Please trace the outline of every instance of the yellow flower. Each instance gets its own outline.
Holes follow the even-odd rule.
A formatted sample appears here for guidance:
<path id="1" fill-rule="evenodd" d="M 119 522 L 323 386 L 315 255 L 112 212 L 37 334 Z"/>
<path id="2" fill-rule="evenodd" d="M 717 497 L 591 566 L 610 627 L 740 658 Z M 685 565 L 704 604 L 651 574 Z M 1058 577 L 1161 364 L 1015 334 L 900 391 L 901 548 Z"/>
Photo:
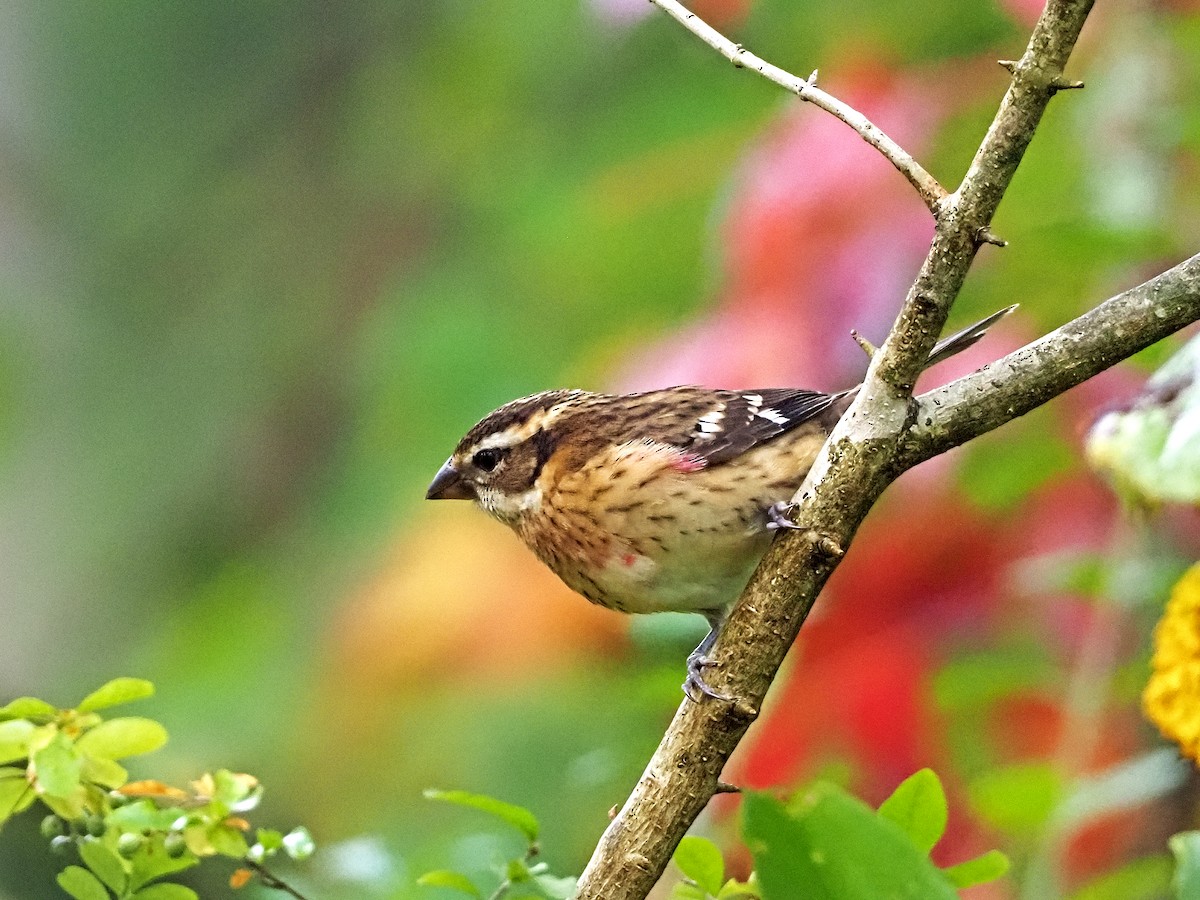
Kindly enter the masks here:
<path id="1" fill-rule="evenodd" d="M 1143 694 L 1143 708 L 1147 716 L 1165 736 L 1179 744 L 1183 753 L 1200 763 L 1200 563 L 1187 571 L 1175 586 L 1162 617 L 1155 630 L 1151 675 Z"/>

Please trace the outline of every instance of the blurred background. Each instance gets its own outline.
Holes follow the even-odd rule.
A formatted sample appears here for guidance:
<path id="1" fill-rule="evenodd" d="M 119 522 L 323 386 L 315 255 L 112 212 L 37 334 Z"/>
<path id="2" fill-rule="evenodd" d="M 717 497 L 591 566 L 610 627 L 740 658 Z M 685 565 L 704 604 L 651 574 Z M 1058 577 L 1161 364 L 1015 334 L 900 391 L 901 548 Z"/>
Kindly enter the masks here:
<path id="1" fill-rule="evenodd" d="M 843 389 L 866 368 L 849 328 L 881 340 L 926 249 L 932 224 L 909 185 L 843 125 L 724 61 L 642 0 L 185 3 L 24 1 L 0 13 L 0 699 L 29 693 L 67 706 L 113 675 L 152 678 L 159 694 L 138 710 L 166 723 L 173 740 L 133 772 L 179 782 L 220 766 L 254 773 L 266 783 L 265 824 L 310 826 L 321 850 L 289 875 L 314 898 L 441 897 L 413 881 L 430 867 L 485 870 L 512 841 L 469 812 L 422 801 L 424 787 L 468 788 L 530 807 L 544 822 L 544 856 L 559 873 L 577 873 L 679 704 L 684 657 L 705 630 L 698 616 L 632 620 L 592 607 L 560 585 L 501 527 L 463 504 L 424 504 L 424 487 L 464 430 L 502 401 L 555 386 L 626 390 L 680 383 Z M 1138 525 L 1082 463 L 1081 440 L 1097 415 L 1128 400 L 1178 342 L 1156 348 L 995 434 L 907 475 L 882 501 L 819 606 L 728 780 L 785 791 L 822 774 L 877 802 L 916 768 L 934 766 L 951 790 L 951 831 L 936 855 L 950 862 L 995 845 L 1015 856 L 1015 875 L 975 897 L 1064 896 L 1115 877 L 1165 885 L 1164 836 L 1187 826 L 1194 809 L 1137 709 L 1152 627 L 1171 584 L 1200 551 L 1196 515 L 1169 509 Z M 1098 8 L 1070 69 L 1089 86 L 1055 100 L 994 225 L 1009 247 L 985 247 L 955 313 L 955 326 L 1017 301 L 1022 310 L 929 383 L 972 369 L 1197 251 L 1200 234 L 1200 3 L 1143 0 Z M 801 75 L 819 67 L 823 86 L 865 111 L 950 186 L 960 179 L 1008 81 L 994 60 L 1020 55 L 1038 4 L 1008 1 L 696 0 L 696 10 L 768 60 Z M 60 897 L 36 822 L 13 821 L 0 837 L 0 897 Z M 1072 818 L 1061 810 L 1070 787 L 1135 765 L 1134 800 Z M 697 827 L 724 844 L 737 872 L 736 802 L 722 797 Z M 227 894 L 221 871 L 192 880 L 205 897 Z"/>

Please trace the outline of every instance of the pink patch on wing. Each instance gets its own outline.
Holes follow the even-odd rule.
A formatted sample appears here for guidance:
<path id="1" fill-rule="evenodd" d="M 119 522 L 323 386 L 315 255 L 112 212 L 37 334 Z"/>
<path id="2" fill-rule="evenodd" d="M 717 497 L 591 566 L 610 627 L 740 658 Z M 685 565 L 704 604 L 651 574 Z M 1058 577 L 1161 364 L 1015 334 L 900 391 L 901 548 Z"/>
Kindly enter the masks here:
<path id="1" fill-rule="evenodd" d="M 682 472 L 689 473 L 704 470 L 707 466 L 707 461 L 702 457 L 692 453 L 680 453 L 671 463 L 671 467 Z"/>
<path id="2" fill-rule="evenodd" d="M 624 566 L 629 567 L 633 566 L 637 560 L 637 555 L 631 552 L 627 552 L 621 557 L 621 561 Z"/>

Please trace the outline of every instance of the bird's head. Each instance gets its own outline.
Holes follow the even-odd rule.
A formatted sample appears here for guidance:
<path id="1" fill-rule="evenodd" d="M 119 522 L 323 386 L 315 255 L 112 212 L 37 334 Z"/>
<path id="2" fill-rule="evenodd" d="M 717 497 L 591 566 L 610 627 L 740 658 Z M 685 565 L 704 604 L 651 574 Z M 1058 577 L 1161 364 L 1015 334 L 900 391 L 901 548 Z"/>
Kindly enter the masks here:
<path id="1" fill-rule="evenodd" d="M 471 499 L 494 517 L 511 524 L 540 501 L 537 479 L 557 444 L 559 428 L 567 417 L 597 395 L 575 390 L 554 390 L 513 401 L 492 412 L 470 429 L 435 476 L 426 493 L 426 499 Z"/>

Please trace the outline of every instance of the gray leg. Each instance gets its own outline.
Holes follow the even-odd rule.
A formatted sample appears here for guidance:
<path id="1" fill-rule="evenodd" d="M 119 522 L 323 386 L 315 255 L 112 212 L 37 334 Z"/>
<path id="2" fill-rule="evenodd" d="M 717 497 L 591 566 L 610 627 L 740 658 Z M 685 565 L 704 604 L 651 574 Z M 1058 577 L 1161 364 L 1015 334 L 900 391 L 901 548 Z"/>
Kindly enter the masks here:
<path id="1" fill-rule="evenodd" d="M 687 659 L 687 676 L 682 686 L 684 692 L 692 702 L 700 702 L 702 695 L 730 702 L 731 698 L 716 691 L 707 684 L 703 675 L 704 669 L 713 667 L 715 663 L 706 656 L 711 649 L 724 622 L 725 612 L 704 613 L 711 627 L 709 632 Z"/>

